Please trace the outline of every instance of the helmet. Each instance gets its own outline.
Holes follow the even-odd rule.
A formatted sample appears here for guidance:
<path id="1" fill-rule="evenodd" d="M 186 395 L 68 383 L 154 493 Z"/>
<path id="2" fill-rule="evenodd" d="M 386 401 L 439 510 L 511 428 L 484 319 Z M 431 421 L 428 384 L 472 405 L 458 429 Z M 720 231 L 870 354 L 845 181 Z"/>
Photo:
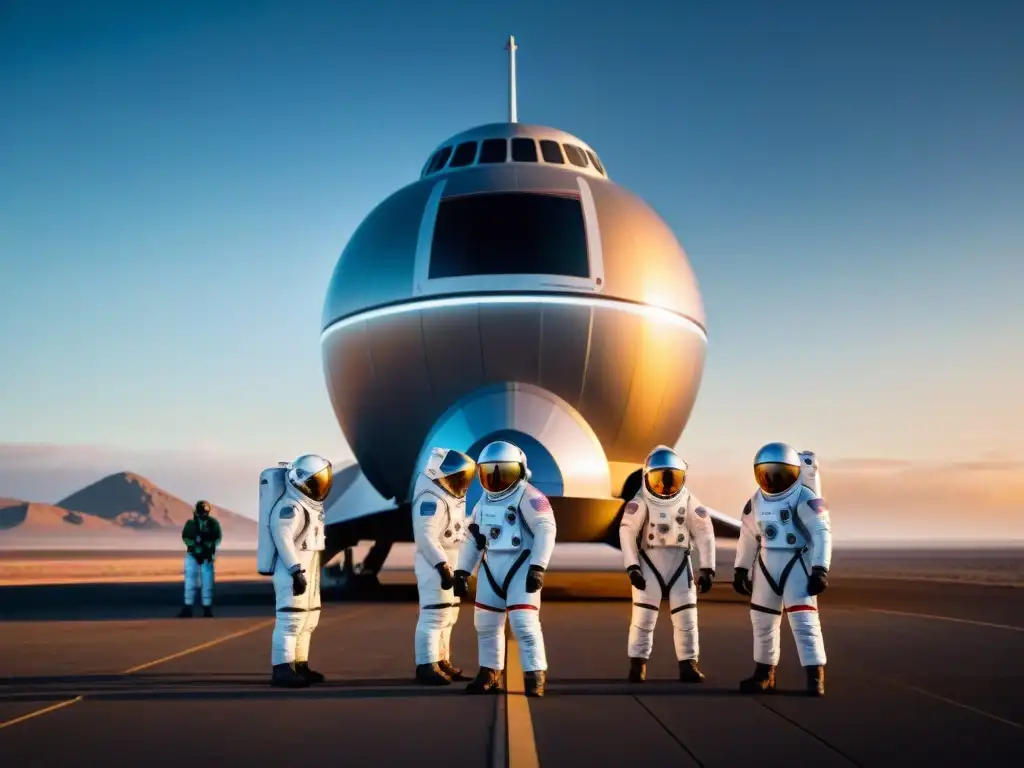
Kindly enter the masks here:
<path id="1" fill-rule="evenodd" d="M 650 452 L 643 466 L 642 472 L 645 490 L 657 499 L 669 499 L 679 494 L 685 484 L 688 465 L 669 447 L 661 445 Z"/>
<path id="2" fill-rule="evenodd" d="M 502 495 L 531 476 L 526 464 L 526 457 L 523 451 L 511 443 L 504 441 L 496 441 L 485 446 L 477 459 L 478 473 L 481 485 L 490 497 Z"/>
<path id="3" fill-rule="evenodd" d="M 756 453 L 754 460 L 754 476 L 759 487 L 766 495 L 779 495 L 789 490 L 800 480 L 801 472 L 801 459 L 795 449 L 781 442 L 774 442 L 765 445 Z"/>
<path id="4" fill-rule="evenodd" d="M 291 485 L 308 498 L 316 502 L 322 502 L 330 492 L 333 482 L 333 473 L 331 463 L 323 457 L 313 454 L 305 454 L 295 459 L 289 466 L 287 476 Z"/>
<path id="5" fill-rule="evenodd" d="M 444 491 L 456 498 L 464 498 L 476 473 L 476 464 L 469 456 L 455 450 L 434 447 L 431 451 L 423 473 Z"/>
<path id="6" fill-rule="evenodd" d="M 211 506 L 208 501 L 200 500 L 195 504 L 194 515 L 201 517 L 206 517 L 210 515 L 211 511 Z"/>

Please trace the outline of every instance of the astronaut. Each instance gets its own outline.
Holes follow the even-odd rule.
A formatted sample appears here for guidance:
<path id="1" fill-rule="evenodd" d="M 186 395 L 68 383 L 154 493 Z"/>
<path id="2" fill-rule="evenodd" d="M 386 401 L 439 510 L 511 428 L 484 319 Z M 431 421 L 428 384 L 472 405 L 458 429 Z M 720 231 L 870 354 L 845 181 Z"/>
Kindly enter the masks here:
<path id="1" fill-rule="evenodd" d="M 321 610 L 320 588 L 321 576 L 321 553 L 325 547 L 323 502 L 332 488 L 333 472 L 331 463 L 319 455 L 307 454 L 296 458 L 287 468 L 285 493 L 274 506 L 270 515 L 270 529 L 276 551 L 272 580 L 276 604 L 276 623 L 272 636 L 272 685 L 282 687 L 303 687 L 324 681 L 324 675 L 310 669 L 308 662 L 311 637 L 319 622 Z"/>
<path id="2" fill-rule="evenodd" d="M 195 505 L 193 517 L 184 524 L 182 532 L 182 539 L 186 546 L 186 552 L 184 566 L 184 605 L 177 617 L 181 618 L 192 617 L 196 589 L 201 589 L 201 600 L 204 617 L 213 617 L 212 606 L 214 586 L 214 561 L 216 550 L 223 538 L 219 523 L 211 514 L 211 506 L 206 500 L 201 500 Z"/>
<path id="3" fill-rule="evenodd" d="M 712 522 L 707 510 L 686 486 L 687 464 L 670 448 L 658 445 L 648 456 L 643 466 L 641 488 L 625 508 L 619 530 L 620 543 L 627 575 L 632 585 L 633 606 L 628 638 L 628 652 L 630 659 L 629 682 L 643 682 L 646 677 L 646 664 L 653 648 L 653 635 L 662 601 L 669 600 L 680 682 L 701 682 L 705 677 L 698 668 L 699 644 L 697 621 L 697 591 L 706 592 L 711 588 L 715 572 L 716 549 Z M 699 575 L 695 581 L 690 557 L 694 544 L 699 558 Z"/>
<path id="4" fill-rule="evenodd" d="M 754 458 L 754 476 L 759 487 L 744 507 L 735 561 L 734 590 L 751 597 L 750 612 L 753 631 L 755 670 L 753 675 L 740 683 L 740 691 L 748 693 L 774 690 L 775 671 L 780 655 L 781 610 L 786 610 L 802 667 L 806 670 L 808 693 L 813 696 L 824 696 L 824 669 L 826 658 L 816 598 L 826 589 L 832 551 L 830 516 L 824 500 L 801 480 L 803 463 L 799 454 L 790 446 L 776 442 L 762 446 Z"/>
<path id="5" fill-rule="evenodd" d="M 454 583 L 453 565 L 457 565 L 460 545 L 468 538 L 465 494 L 476 473 L 476 464 L 469 456 L 454 450 L 433 447 L 414 487 L 412 507 L 412 525 L 416 550 L 414 562 L 420 608 L 415 633 L 416 681 L 427 685 L 448 685 L 454 680 L 468 680 L 450 661 L 450 637 L 459 614 L 459 600 L 452 591 Z"/>
<path id="6" fill-rule="evenodd" d="M 798 454 L 802 462 L 801 471 L 801 482 L 818 496 L 823 497 L 821 482 L 816 454 L 811 451 L 802 451 Z"/>
<path id="7" fill-rule="evenodd" d="M 501 672 L 504 668 L 506 611 L 519 647 L 524 676 L 524 692 L 528 697 L 544 696 L 547 662 L 539 614 L 544 577 L 556 541 L 556 525 L 550 501 L 528 481 L 531 475 L 524 452 L 510 442 L 498 441 L 486 445 L 477 459 L 478 476 L 484 493 L 473 509 L 469 527 L 470 538 L 463 544 L 455 577 L 455 596 L 468 597 L 468 580 L 479 564 L 481 572 L 477 580 L 474 622 L 478 637 L 479 673 L 464 691 L 470 694 L 495 693 L 501 690 Z"/>

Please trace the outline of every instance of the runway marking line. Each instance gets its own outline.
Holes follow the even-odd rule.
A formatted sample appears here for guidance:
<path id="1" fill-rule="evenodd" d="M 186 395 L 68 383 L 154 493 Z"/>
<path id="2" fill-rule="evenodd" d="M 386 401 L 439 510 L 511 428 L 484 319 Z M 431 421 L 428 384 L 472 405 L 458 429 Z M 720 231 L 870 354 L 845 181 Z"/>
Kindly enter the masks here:
<path id="1" fill-rule="evenodd" d="M 65 707 L 72 705 L 82 700 L 82 695 L 76 697 L 15 718 L 0 723 L 0 729 L 3 729 Z"/>
<path id="2" fill-rule="evenodd" d="M 269 626 L 275 623 L 276 619 L 269 619 L 247 628 L 183 650 L 173 654 L 129 668 L 119 674 L 132 674 L 167 662 L 220 644 L 227 641 L 250 634 L 258 630 Z"/>
<path id="3" fill-rule="evenodd" d="M 1019 632 L 1024 632 L 1024 627 L 988 622 L 945 616 L 866 607 L 849 606 L 837 606 L 841 609 L 865 611 L 889 615 L 938 620 L 1012 631 Z"/>
<path id="4" fill-rule="evenodd" d="M 514 638 L 510 636 L 506 648 L 506 668 L 507 746 L 508 768 L 539 768 L 539 761 L 529 705 L 529 701 L 525 695 L 523 672 L 518 645 Z M 499 763 L 493 768 L 503 768 Z"/>
<path id="5" fill-rule="evenodd" d="M 119 674 L 128 675 L 220 644 L 252 633 L 273 624 L 277 618 L 263 621 L 247 628 L 183 650 L 167 656 L 129 668 Z M 84 700 L 84 694 L 73 698 L 0 723 L 0 730 L 75 704 Z"/>
<path id="6" fill-rule="evenodd" d="M 948 698 L 925 689 L 894 678 L 879 677 L 879 679 L 901 686 L 943 702 L 966 710 L 993 720 L 1019 729 L 1024 730 L 1024 725 L 1015 721 L 1006 719 L 986 711 L 958 701 Z"/>

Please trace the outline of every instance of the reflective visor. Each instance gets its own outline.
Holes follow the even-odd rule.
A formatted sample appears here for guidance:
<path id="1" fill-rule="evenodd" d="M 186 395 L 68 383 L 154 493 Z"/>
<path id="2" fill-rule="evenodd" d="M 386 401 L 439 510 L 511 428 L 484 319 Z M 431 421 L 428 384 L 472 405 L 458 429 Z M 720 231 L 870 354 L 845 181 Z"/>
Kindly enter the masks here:
<path id="1" fill-rule="evenodd" d="M 333 478 L 332 467 L 329 465 L 303 480 L 304 492 L 307 496 L 315 501 L 323 501 L 329 493 L 333 482 Z"/>
<path id="2" fill-rule="evenodd" d="M 789 489 L 800 479 L 801 467 L 787 464 L 770 462 L 755 465 L 754 470 L 755 480 L 763 492 L 770 495 L 779 494 Z"/>
<path id="3" fill-rule="evenodd" d="M 503 492 L 518 482 L 523 475 L 523 466 L 517 462 L 488 462 L 479 465 L 479 476 L 481 484 L 485 491 L 493 494 Z"/>
<path id="4" fill-rule="evenodd" d="M 439 468 L 440 476 L 435 481 L 438 485 L 453 497 L 463 498 L 466 494 L 476 472 L 475 462 L 467 456 L 457 451 L 449 450 Z"/>
<path id="5" fill-rule="evenodd" d="M 644 477 L 646 488 L 651 494 L 659 498 L 669 498 L 677 494 L 682 488 L 685 481 L 686 474 L 682 469 L 666 468 L 649 470 Z"/>

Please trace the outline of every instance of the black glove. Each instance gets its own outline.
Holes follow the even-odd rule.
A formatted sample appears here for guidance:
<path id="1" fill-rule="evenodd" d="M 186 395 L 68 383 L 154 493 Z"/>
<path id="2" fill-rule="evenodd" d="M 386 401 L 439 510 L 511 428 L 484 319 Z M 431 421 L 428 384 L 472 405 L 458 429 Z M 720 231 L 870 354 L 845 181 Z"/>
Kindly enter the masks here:
<path id="1" fill-rule="evenodd" d="M 526 593 L 533 593 L 537 592 L 543 587 L 545 569 L 538 565 L 530 565 L 526 580 Z"/>
<path id="2" fill-rule="evenodd" d="M 642 574 L 640 567 L 637 565 L 633 565 L 626 569 L 626 572 L 633 587 L 639 590 L 645 590 L 646 586 L 646 581 Z"/>
<path id="3" fill-rule="evenodd" d="M 733 587 L 736 592 L 745 596 L 751 596 L 752 592 L 752 585 L 748 577 L 748 570 L 744 568 L 735 568 Z"/>
<path id="4" fill-rule="evenodd" d="M 819 595 L 827 589 L 827 570 L 821 566 L 814 566 L 808 580 L 808 596 L 814 596 Z"/>
<path id="5" fill-rule="evenodd" d="M 307 588 L 308 584 L 303 571 L 299 569 L 292 573 L 293 585 L 293 596 L 299 596 L 304 594 Z"/>
<path id="6" fill-rule="evenodd" d="M 715 572 L 711 569 L 705 568 L 701 568 L 698 575 L 697 583 L 700 593 L 705 593 L 711 589 Z"/>
<path id="7" fill-rule="evenodd" d="M 473 523 L 468 526 L 468 531 L 474 538 L 478 550 L 483 551 L 486 545 L 486 536 L 481 533 L 479 527 L 476 523 Z"/>
<path id="8" fill-rule="evenodd" d="M 446 591 L 453 588 L 454 578 L 451 568 L 447 562 L 441 562 L 435 566 L 440 576 L 442 590 Z"/>
<path id="9" fill-rule="evenodd" d="M 454 573 L 453 584 L 454 596 L 461 598 L 466 598 L 469 594 L 469 586 L 468 581 L 471 573 L 457 569 Z"/>

